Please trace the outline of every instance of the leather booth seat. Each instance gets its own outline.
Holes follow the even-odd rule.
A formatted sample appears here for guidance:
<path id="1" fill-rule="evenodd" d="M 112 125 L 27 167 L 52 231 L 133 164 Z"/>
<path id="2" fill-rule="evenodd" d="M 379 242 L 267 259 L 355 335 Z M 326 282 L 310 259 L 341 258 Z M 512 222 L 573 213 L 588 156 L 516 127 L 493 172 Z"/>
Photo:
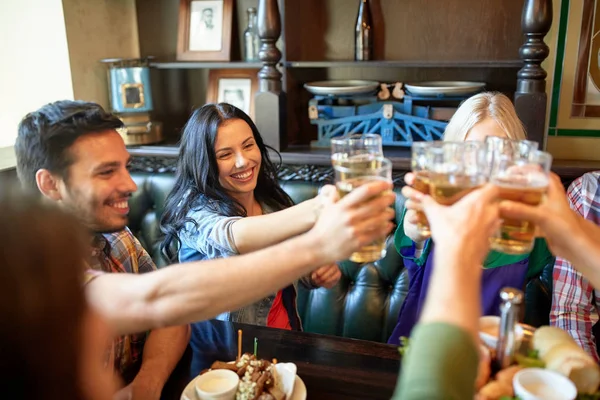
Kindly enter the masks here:
<path id="1" fill-rule="evenodd" d="M 298 307 L 305 331 L 375 341 L 385 342 L 394 328 L 400 308 L 408 290 L 408 277 L 401 258 L 395 250 L 392 238 L 387 243 L 387 255 L 377 262 L 362 265 L 349 261 L 341 262 L 342 277 L 339 283 L 331 290 L 322 289 L 308 290 L 300 287 L 298 297 Z M 174 182 L 173 174 L 159 174 L 133 173 L 133 177 L 138 186 L 138 190 L 130 200 L 130 228 L 150 254 L 159 268 L 168 265 L 159 249 L 161 237 L 158 225 L 164 209 L 165 200 L 171 189 Z M 528 282 L 526 290 L 525 322 L 538 326 L 548 323 L 551 295 L 552 265 L 549 265 L 540 276 Z M 281 186 L 296 203 L 312 198 L 317 194 L 322 183 L 299 181 L 281 181 Z M 397 198 L 395 206 L 397 218 L 399 218 L 404 204 L 404 198 L 400 194 L 400 188 L 396 188 Z"/>

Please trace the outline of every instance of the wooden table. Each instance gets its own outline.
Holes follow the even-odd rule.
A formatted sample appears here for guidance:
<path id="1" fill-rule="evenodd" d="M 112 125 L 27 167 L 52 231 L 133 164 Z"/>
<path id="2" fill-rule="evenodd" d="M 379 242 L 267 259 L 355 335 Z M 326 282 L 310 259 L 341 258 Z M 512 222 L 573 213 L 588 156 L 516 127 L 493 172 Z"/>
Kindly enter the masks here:
<path id="1" fill-rule="evenodd" d="M 185 387 L 202 369 L 207 368 L 216 360 L 233 360 L 237 353 L 237 330 L 243 329 L 243 352 L 253 352 L 254 337 L 258 338 L 258 356 L 267 359 L 277 358 L 280 362 L 294 362 L 298 368 L 298 374 L 306 384 L 308 396 L 310 400 L 331 399 L 390 399 L 395 388 L 399 367 L 399 355 L 396 347 L 385 344 L 300 332 L 294 332 L 263 327 L 212 320 L 192 325 L 192 336 L 190 347 L 173 373 L 163 392 L 162 400 L 179 400 Z"/>

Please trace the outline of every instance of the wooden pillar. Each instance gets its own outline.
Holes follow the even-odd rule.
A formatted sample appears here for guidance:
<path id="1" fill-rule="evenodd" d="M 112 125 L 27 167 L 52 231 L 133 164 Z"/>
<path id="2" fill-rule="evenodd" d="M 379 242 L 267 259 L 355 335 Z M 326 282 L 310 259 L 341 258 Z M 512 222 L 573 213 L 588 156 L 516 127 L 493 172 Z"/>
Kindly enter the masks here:
<path id="1" fill-rule="evenodd" d="M 525 36 L 525 42 L 519 50 L 519 55 L 525 64 L 517 74 L 517 87 L 514 100 L 517 113 L 524 125 L 529 139 L 536 141 L 540 144 L 540 148 L 545 148 L 546 128 L 546 108 L 547 103 L 546 86 L 547 73 L 540 65 L 549 56 L 549 49 L 543 40 L 552 25 L 552 0 L 525 0 L 521 20 L 522 30 Z"/>
<path id="2" fill-rule="evenodd" d="M 276 47 L 276 43 L 281 33 L 281 18 L 277 0 L 259 0 L 258 9 L 258 31 L 261 45 L 259 55 L 263 65 L 258 73 L 259 85 L 259 90 L 255 98 L 255 122 L 266 144 L 278 150 L 284 150 L 287 145 L 287 138 L 285 130 L 285 117 L 286 103 L 285 94 L 282 90 L 282 73 L 278 70 L 277 65 L 282 57 L 281 51 Z"/>

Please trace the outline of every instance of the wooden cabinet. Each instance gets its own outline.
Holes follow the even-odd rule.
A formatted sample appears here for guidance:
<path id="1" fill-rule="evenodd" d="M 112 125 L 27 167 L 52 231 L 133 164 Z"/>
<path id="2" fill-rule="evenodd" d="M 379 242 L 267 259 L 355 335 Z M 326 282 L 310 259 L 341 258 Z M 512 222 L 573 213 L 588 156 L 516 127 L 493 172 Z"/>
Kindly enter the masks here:
<path id="1" fill-rule="evenodd" d="M 153 82 L 158 120 L 164 121 L 166 130 L 178 133 L 192 108 L 203 105 L 207 84 L 207 68 L 262 68 L 259 73 L 260 92 L 256 99 L 256 123 L 269 144 L 284 153 L 284 160 L 292 158 L 299 163 L 311 140 L 316 139 L 316 128 L 308 120 L 308 101 L 311 95 L 302 87 L 305 82 L 329 79 L 370 79 L 385 82 L 413 82 L 433 80 L 466 80 L 487 82 L 487 90 L 498 90 L 514 98 L 518 114 L 525 124 L 530 138 L 543 142 L 546 108 L 545 73 L 540 64 L 549 54 L 543 39 L 552 24 L 552 0 L 369 0 L 373 15 L 375 61 L 353 62 L 354 24 L 358 9 L 358 0 L 236 0 L 238 32 L 242 30 L 244 9 L 251 6 L 259 7 L 259 28 L 263 49 L 261 63 L 181 63 L 159 62 L 153 72 Z M 137 3 L 141 55 L 156 55 L 160 61 L 174 59 L 176 39 L 177 2 L 173 0 L 148 0 Z M 314 152 L 306 159 L 315 162 Z"/>

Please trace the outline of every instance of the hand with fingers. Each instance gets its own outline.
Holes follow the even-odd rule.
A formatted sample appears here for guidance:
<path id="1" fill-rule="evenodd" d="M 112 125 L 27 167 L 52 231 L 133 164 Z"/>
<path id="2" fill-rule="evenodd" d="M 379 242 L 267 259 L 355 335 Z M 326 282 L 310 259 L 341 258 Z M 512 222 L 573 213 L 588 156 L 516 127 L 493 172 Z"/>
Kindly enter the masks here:
<path id="1" fill-rule="evenodd" d="M 417 243 L 425 241 L 429 236 L 423 234 L 419 231 L 417 226 L 418 220 L 418 212 L 422 211 L 421 197 L 424 195 L 411 186 L 414 184 L 415 177 L 413 173 L 407 173 L 404 178 L 405 182 L 407 185 L 403 187 L 401 193 L 406 199 L 405 204 L 406 212 L 404 217 L 403 226 L 405 234 L 412 240 Z"/>
<path id="2" fill-rule="evenodd" d="M 392 222 L 394 215 L 393 205 L 395 200 L 395 195 L 392 191 L 392 183 L 385 181 L 374 181 L 357 188 L 340 200 L 337 191 L 328 191 L 323 195 L 326 200 L 316 223 L 309 233 L 320 244 L 318 249 L 325 264 L 345 259 L 362 247 L 376 240 L 385 238 L 391 231 L 394 226 Z"/>
<path id="3" fill-rule="evenodd" d="M 317 286 L 322 287 L 329 289 L 335 286 L 341 277 L 341 272 L 338 265 L 335 263 L 323 266 L 313 271 L 310 277 L 312 282 Z"/>
<path id="4" fill-rule="evenodd" d="M 517 202 L 503 201 L 500 205 L 501 217 L 531 221 L 537 225 L 537 229 L 541 236 L 545 238 L 551 251 L 557 256 L 573 260 L 582 250 L 577 243 L 576 238 L 581 235 L 586 236 L 590 234 L 597 237 L 600 233 L 600 228 L 579 216 L 576 212 L 571 209 L 563 186 L 558 175 L 551 173 L 548 189 L 545 200 L 537 206 L 532 206 Z"/>
<path id="5" fill-rule="evenodd" d="M 489 252 L 491 235 L 497 230 L 500 224 L 499 204 L 496 200 L 500 191 L 497 187 L 488 184 L 468 194 L 452 206 L 443 206 L 437 203 L 430 197 L 419 193 L 413 195 L 420 203 L 430 222 L 431 235 L 438 249 L 444 249 L 443 251 L 438 250 L 436 254 L 453 254 L 458 251 L 463 259 L 481 265 Z"/>

